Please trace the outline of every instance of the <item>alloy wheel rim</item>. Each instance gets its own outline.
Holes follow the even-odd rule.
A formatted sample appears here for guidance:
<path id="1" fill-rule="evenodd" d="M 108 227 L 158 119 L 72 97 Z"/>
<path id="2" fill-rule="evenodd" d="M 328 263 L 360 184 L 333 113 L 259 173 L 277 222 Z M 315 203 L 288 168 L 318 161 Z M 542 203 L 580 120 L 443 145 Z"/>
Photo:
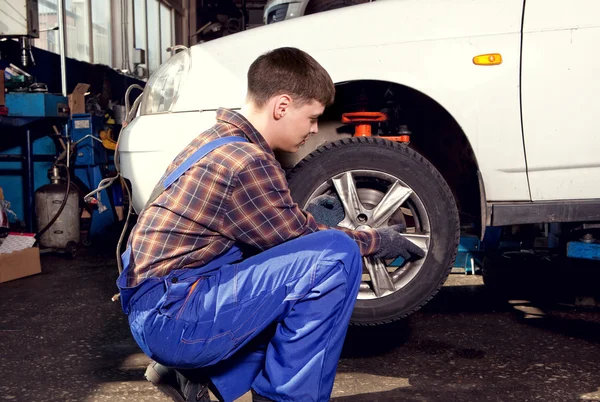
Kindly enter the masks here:
<path id="1" fill-rule="evenodd" d="M 430 220 L 423 202 L 413 189 L 400 179 L 388 173 L 375 170 L 361 169 L 347 171 L 336 175 L 319 185 L 308 198 L 306 204 L 315 197 L 325 194 L 337 194 L 345 210 L 345 218 L 339 223 L 340 227 L 356 230 L 362 230 L 387 226 L 399 223 L 405 224 L 407 228 L 402 235 L 425 251 L 425 257 L 414 260 L 404 261 L 400 258 L 393 260 L 383 260 L 370 257 L 363 257 L 363 272 L 357 300 L 371 300 L 386 297 L 405 287 L 421 270 L 430 248 L 431 242 Z"/>

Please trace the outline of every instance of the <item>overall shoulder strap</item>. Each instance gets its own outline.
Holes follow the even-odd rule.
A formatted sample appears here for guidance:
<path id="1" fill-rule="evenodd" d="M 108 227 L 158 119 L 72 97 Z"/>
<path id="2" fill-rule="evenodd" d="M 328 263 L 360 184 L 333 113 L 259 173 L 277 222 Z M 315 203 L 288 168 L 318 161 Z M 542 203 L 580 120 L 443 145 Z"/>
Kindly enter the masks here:
<path id="1" fill-rule="evenodd" d="M 230 136 L 228 137 L 223 137 L 212 141 L 202 146 L 165 178 L 163 182 L 163 189 L 167 189 L 171 185 L 182 175 L 196 163 L 213 150 L 228 143 L 237 142 L 248 142 L 245 138 L 234 136 Z"/>
<path id="2" fill-rule="evenodd" d="M 229 136 L 216 139 L 204 145 L 197 150 L 163 180 L 162 180 L 156 185 L 144 207 L 144 210 L 164 191 L 172 185 L 182 175 L 196 163 L 213 150 L 228 143 L 237 142 L 249 142 L 246 138 L 234 136 Z"/>

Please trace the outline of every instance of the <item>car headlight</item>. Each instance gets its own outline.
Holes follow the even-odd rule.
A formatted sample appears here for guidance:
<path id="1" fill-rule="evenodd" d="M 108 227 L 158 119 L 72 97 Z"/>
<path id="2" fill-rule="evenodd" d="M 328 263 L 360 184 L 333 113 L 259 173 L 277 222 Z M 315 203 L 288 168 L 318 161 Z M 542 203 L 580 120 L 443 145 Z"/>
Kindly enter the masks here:
<path id="1" fill-rule="evenodd" d="M 141 115 L 145 115 L 157 113 L 162 113 L 171 111 L 176 102 L 181 89 L 188 75 L 191 65 L 190 49 L 186 49 L 179 52 L 170 58 L 163 64 L 159 68 L 150 78 L 144 90 L 140 107 L 140 111 Z"/>
<path id="2" fill-rule="evenodd" d="M 284 3 L 286 4 L 281 4 L 273 7 L 268 13 L 267 20 L 267 24 L 269 24 L 279 22 L 284 20 L 286 16 L 289 5 L 289 3 Z"/>

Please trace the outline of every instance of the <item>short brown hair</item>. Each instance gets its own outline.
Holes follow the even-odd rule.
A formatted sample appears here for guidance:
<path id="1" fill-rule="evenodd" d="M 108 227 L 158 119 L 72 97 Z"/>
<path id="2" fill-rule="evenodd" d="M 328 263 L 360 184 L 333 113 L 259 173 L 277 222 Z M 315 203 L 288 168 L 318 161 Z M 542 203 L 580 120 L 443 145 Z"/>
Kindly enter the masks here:
<path id="1" fill-rule="evenodd" d="M 305 52 L 296 48 L 288 47 L 282 47 L 268 52 L 258 57 L 251 65 L 248 71 L 248 97 L 258 107 L 264 106 L 271 97 L 286 93 L 294 97 L 299 105 L 315 100 L 326 106 L 333 103 L 335 95 L 335 89 L 332 79 L 324 68 L 313 58 Z"/>

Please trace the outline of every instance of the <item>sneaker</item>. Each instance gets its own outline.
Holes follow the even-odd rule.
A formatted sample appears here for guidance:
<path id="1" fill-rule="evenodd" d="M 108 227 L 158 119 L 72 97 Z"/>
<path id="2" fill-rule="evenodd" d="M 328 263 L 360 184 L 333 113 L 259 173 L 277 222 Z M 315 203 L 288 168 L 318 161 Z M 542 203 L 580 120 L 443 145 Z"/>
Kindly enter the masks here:
<path id="1" fill-rule="evenodd" d="M 160 390 L 164 394 L 171 398 L 174 402 L 210 402 L 208 387 L 208 381 L 199 383 L 195 383 L 188 380 L 176 370 L 162 365 L 156 362 L 152 362 L 147 368 L 145 374 L 145 378 Z"/>

